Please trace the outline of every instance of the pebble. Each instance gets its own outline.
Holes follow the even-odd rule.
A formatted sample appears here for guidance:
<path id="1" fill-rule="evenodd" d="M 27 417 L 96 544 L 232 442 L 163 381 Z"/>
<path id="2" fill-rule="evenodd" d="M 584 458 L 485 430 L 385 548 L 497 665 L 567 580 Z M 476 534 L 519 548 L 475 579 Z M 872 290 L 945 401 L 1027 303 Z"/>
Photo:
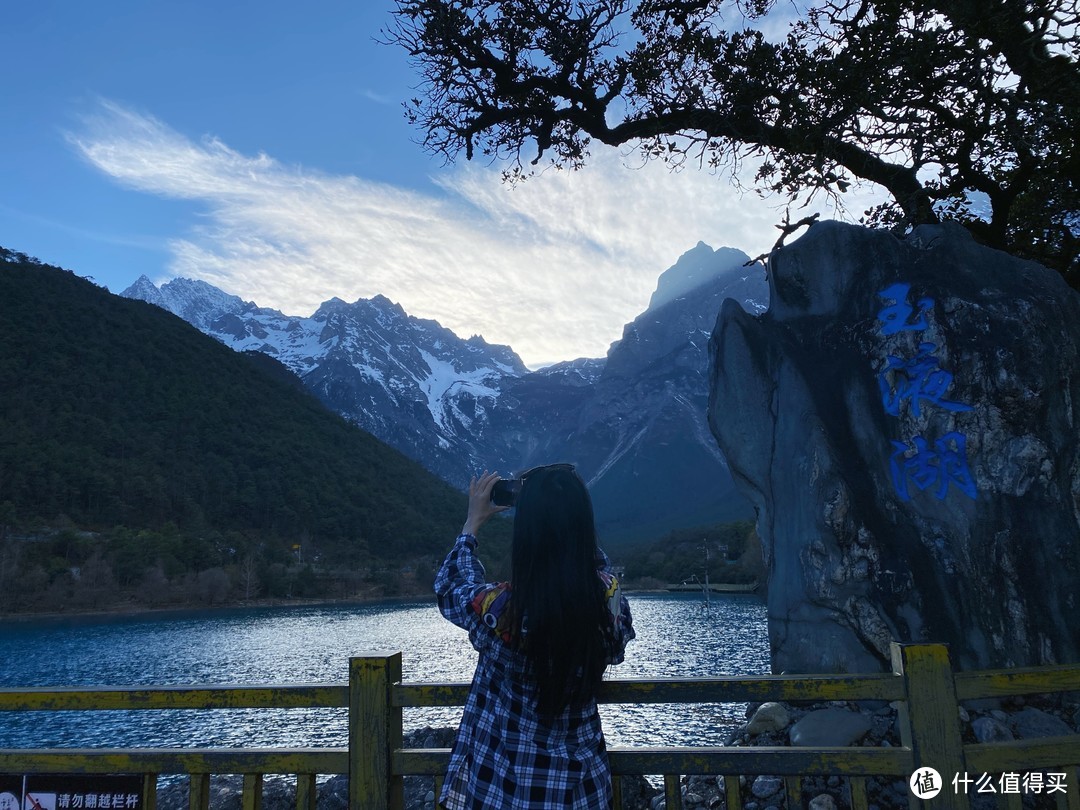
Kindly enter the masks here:
<path id="1" fill-rule="evenodd" d="M 988 716 L 975 719 L 971 724 L 972 730 L 977 742 L 981 743 L 1010 741 L 1014 739 L 1012 731 L 999 719 L 995 716 Z"/>
<path id="2" fill-rule="evenodd" d="M 817 796 L 810 801 L 808 806 L 809 810 L 836 810 L 836 802 L 832 795 L 826 793 Z"/>
<path id="3" fill-rule="evenodd" d="M 1071 735 L 1072 731 L 1064 721 L 1055 716 L 1034 707 L 1028 707 L 1009 718 L 1009 725 L 1020 739 Z"/>
<path id="4" fill-rule="evenodd" d="M 789 714 L 782 704 L 774 702 L 768 702 L 763 704 L 755 711 L 746 728 L 747 733 L 754 735 L 763 733 L 780 731 L 786 728 L 790 721 Z"/>
<path id="5" fill-rule="evenodd" d="M 778 776 L 763 776 L 756 777 L 753 783 L 751 790 L 752 794 L 757 798 L 764 799 L 772 797 L 783 789 L 783 782 Z"/>
<path id="6" fill-rule="evenodd" d="M 871 730 L 872 724 L 866 715 L 841 708 L 830 708 L 810 712 L 790 728 L 790 744 L 797 746 L 845 746 L 857 742 Z"/>

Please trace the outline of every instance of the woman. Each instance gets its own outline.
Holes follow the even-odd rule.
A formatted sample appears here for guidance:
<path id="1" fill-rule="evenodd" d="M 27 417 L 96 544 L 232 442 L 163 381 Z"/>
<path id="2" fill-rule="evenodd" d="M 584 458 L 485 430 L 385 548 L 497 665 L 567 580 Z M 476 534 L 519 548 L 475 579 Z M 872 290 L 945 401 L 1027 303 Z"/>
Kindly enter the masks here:
<path id="1" fill-rule="evenodd" d="M 446 810 L 486 808 L 537 810 L 544 808 L 610 808 L 612 801 L 611 776 L 595 695 L 607 664 L 622 662 L 625 644 L 634 637 L 629 607 L 597 544 L 591 502 L 584 482 L 569 464 L 540 467 L 522 475 L 514 523 L 511 582 L 486 584 L 484 569 L 475 556 L 479 529 L 493 515 L 507 508 L 492 504 L 491 489 L 500 476 L 486 473 L 470 482 L 468 515 L 462 531 L 436 577 L 435 589 L 443 616 L 469 632 L 472 643 L 480 655 L 440 799 Z"/>

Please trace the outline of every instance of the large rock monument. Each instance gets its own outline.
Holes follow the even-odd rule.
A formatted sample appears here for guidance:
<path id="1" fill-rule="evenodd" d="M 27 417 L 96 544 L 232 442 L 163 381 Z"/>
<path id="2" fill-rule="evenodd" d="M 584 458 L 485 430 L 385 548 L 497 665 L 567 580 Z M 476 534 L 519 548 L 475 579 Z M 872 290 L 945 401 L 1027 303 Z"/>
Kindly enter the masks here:
<path id="1" fill-rule="evenodd" d="M 1053 270 L 977 245 L 960 226 L 920 226 L 908 239 L 840 223 L 821 223 L 769 258 L 770 309 L 754 317 L 729 299 L 721 310 L 711 341 L 710 425 L 740 487 L 754 505 L 768 569 L 768 622 L 774 672 L 867 672 L 889 668 L 889 642 L 946 641 L 955 665 L 964 669 L 1080 662 L 1080 298 Z"/>

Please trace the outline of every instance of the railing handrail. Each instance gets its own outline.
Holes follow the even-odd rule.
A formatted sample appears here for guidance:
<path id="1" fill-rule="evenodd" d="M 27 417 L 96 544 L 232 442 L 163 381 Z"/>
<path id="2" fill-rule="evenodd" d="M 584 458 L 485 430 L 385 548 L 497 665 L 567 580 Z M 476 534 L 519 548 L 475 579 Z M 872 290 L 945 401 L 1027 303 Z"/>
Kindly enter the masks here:
<path id="1" fill-rule="evenodd" d="M 146 687 L 115 686 L 0 688 L 0 711 L 52 711 L 263 708 L 347 708 L 349 684 L 313 684 L 217 685 L 211 684 Z M 605 679 L 596 700 L 601 704 L 630 703 L 702 703 L 846 700 L 901 700 L 904 696 L 902 679 L 894 673 L 858 675 L 676 677 Z M 392 705 L 401 708 L 463 706 L 469 687 L 469 682 L 414 682 L 393 684 Z"/>
<path id="2" fill-rule="evenodd" d="M 904 697 L 903 680 L 894 673 L 826 676 L 726 676 L 720 677 L 607 679 L 602 682 L 597 698 L 597 703 L 716 703 L 739 702 L 851 700 L 899 700 Z M 469 688 L 469 683 L 401 683 L 393 687 L 391 700 L 394 706 L 411 708 L 463 705 Z"/>
<path id="3" fill-rule="evenodd" d="M 150 773 L 227 773 L 293 774 L 300 773 L 334 774 L 348 772 L 348 747 L 244 748 L 163 748 L 73 748 L 51 749 L 0 749 L 0 762 L 4 763 L 2 773 Z"/>
<path id="4" fill-rule="evenodd" d="M 771 775 L 792 776 L 822 772 L 841 772 L 850 776 L 872 776 L 876 775 L 909 776 L 913 771 L 911 750 L 903 747 L 890 748 L 829 746 L 811 747 L 761 746 L 744 747 L 726 746 L 612 746 L 607 748 L 614 775 L 664 774 L 668 773 L 713 775 L 767 773 Z M 430 749 L 398 749 L 393 752 L 394 771 L 403 775 L 419 775 L 434 776 L 446 772 L 451 748 Z"/>
<path id="5" fill-rule="evenodd" d="M 29 711 L 245 708 L 347 708 L 348 683 L 314 683 L 222 684 L 186 684 L 150 687 L 106 685 L 67 687 L 0 687 L 0 711 Z M 823 700 L 902 700 L 905 694 L 898 673 L 874 674 L 611 678 L 602 682 L 598 703 L 640 702 L 644 703 L 733 702 Z M 1080 665 L 1053 665 L 1041 667 L 954 672 L 953 676 L 958 701 L 1080 690 Z M 402 707 L 430 707 L 463 705 L 470 682 L 415 682 L 394 685 L 394 705 Z M 655 689 L 663 698 L 636 692 Z M 703 700 L 692 699 L 695 694 L 711 693 Z"/>
<path id="6" fill-rule="evenodd" d="M 34 711 L 245 708 L 343 708 L 348 706 L 348 683 L 315 683 L 221 684 L 187 684 L 149 687 L 104 685 L 69 687 L 0 687 L 0 710 Z M 903 700 L 903 686 L 898 673 L 874 674 L 611 678 L 602 682 L 598 703 L 684 703 L 825 700 Z M 1073 665 L 957 672 L 953 674 L 958 701 L 1080 690 L 1080 667 Z M 411 682 L 394 685 L 394 706 L 415 708 L 463 705 L 470 683 L 454 682 Z"/>
<path id="7" fill-rule="evenodd" d="M 0 711 L 72 711 L 170 709 L 291 708 L 347 708 L 349 684 L 277 684 L 237 686 L 204 684 L 145 687 L 112 686 L 23 688 L 0 688 Z"/>
<path id="8" fill-rule="evenodd" d="M 1048 666 L 972 671 L 960 671 L 953 674 L 958 699 L 962 701 L 1011 696 L 1061 692 L 1080 692 L 1080 665 L 1046 665 Z"/>

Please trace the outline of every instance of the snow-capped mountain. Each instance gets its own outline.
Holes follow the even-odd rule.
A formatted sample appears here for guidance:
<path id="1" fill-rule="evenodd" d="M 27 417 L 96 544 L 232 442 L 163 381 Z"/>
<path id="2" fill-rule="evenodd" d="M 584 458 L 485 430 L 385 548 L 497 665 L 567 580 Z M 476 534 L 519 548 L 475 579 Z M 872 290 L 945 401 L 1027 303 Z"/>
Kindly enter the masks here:
<path id="1" fill-rule="evenodd" d="M 735 492 L 727 468 L 706 425 L 708 342 L 722 299 L 733 296 L 754 313 L 767 307 L 767 287 L 761 267 L 744 267 L 745 253 L 699 244 L 662 275 L 648 309 L 628 326 L 605 358 L 570 360 L 531 373 L 510 347 L 489 344 L 480 337 L 462 338 L 433 321 L 413 317 L 381 295 L 349 304 L 334 297 L 308 317 L 292 317 L 227 294 L 204 282 L 177 278 L 157 288 L 144 276 L 121 294 L 160 305 L 237 350 L 258 350 L 279 359 L 330 407 L 456 485 L 465 486 L 472 471 L 485 468 L 509 472 L 556 460 L 573 460 L 591 486 L 600 529 L 608 541 L 655 535 L 671 528 L 747 516 L 749 508 Z"/>
<path id="2" fill-rule="evenodd" d="M 466 461 L 477 454 L 472 437 L 498 398 L 502 381 L 529 372 L 510 347 L 487 344 L 480 336 L 464 340 L 434 321 L 409 317 L 401 307 L 381 295 L 349 304 L 335 297 L 325 302 L 310 317 L 291 317 L 230 295 L 205 282 L 179 278 L 156 287 L 144 276 L 121 294 L 163 307 L 238 351 L 259 351 L 272 356 L 294 372 L 329 407 L 459 486 L 464 472 L 473 468 Z"/>

